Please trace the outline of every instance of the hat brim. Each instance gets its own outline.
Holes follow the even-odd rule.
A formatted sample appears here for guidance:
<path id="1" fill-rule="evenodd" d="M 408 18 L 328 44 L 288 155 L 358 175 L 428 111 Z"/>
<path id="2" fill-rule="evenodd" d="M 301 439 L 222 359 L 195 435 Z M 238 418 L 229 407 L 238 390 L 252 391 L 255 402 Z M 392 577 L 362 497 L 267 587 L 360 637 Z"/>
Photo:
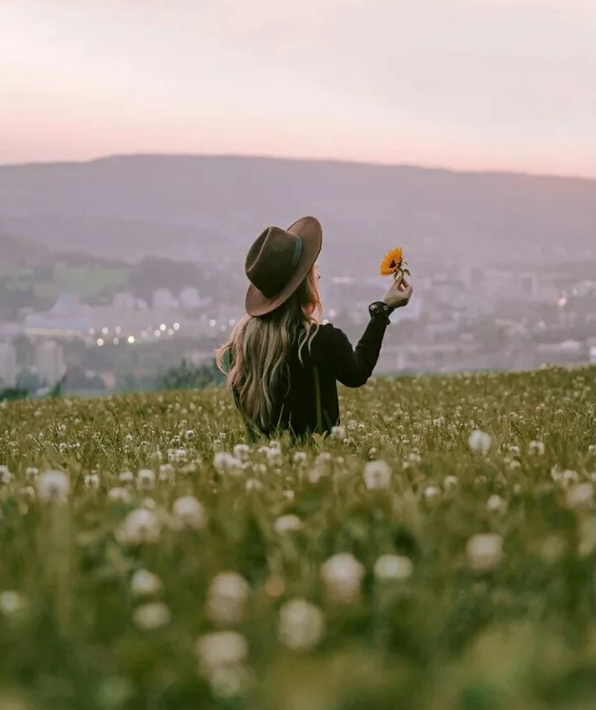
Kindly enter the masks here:
<path id="1" fill-rule="evenodd" d="M 281 292 L 275 296 L 270 298 L 265 297 L 254 285 L 250 285 L 246 294 L 245 305 L 246 312 L 251 316 L 263 316 L 275 310 L 289 299 L 306 277 L 318 258 L 322 245 L 322 228 L 320 222 L 315 217 L 303 217 L 292 224 L 286 231 L 302 239 L 302 253 L 293 275 Z"/>

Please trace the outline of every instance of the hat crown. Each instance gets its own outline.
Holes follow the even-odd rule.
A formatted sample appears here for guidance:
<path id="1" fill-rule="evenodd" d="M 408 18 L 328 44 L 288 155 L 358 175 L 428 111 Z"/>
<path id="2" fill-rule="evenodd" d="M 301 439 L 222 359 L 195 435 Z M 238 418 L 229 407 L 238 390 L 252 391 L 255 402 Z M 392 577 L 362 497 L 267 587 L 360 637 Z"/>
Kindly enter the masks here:
<path id="1" fill-rule="evenodd" d="M 299 262 L 302 249 L 302 241 L 300 237 L 276 226 L 271 226 L 264 230 L 251 247 L 247 255 L 245 265 L 245 273 L 250 282 L 267 298 L 272 298 L 281 292 L 293 275 Z"/>

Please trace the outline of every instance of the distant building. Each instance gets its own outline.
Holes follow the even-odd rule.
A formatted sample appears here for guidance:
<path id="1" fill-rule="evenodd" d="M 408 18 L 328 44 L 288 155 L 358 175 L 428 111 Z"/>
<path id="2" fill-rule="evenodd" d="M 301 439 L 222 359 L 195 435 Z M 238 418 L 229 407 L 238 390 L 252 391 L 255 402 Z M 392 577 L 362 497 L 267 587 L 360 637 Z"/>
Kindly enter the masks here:
<path id="1" fill-rule="evenodd" d="M 14 345 L 10 342 L 0 342 L 0 385 L 3 387 L 15 387 L 17 380 L 17 372 L 16 351 Z"/>
<path id="2" fill-rule="evenodd" d="M 89 315 L 89 306 L 82 304 L 76 294 L 62 293 L 50 310 L 44 313 L 33 313 L 25 316 L 24 322 L 25 332 L 29 335 L 41 335 L 65 337 L 74 336 L 79 336 L 87 332 L 91 326 L 91 321 Z"/>
<path id="3" fill-rule="evenodd" d="M 537 296 L 538 290 L 538 279 L 536 274 L 530 273 L 524 273 L 520 275 L 520 279 L 519 284 L 521 295 L 529 297 L 533 300 L 535 300 Z"/>
<path id="4" fill-rule="evenodd" d="M 42 382 L 47 386 L 52 386 L 62 378 L 66 371 L 64 360 L 62 347 L 56 341 L 50 340 L 43 340 L 38 343 L 36 347 L 35 358 L 35 363 L 38 374 Z"/>

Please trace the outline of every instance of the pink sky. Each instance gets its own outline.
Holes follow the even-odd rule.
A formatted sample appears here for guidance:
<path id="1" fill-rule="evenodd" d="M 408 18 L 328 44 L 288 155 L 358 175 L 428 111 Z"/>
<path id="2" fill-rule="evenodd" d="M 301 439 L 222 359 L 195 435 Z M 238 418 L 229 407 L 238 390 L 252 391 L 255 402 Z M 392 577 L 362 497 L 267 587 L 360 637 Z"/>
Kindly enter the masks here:
<path id="1" fill-rule="evenodd" d="M 43 160 L 82 160 L 112 153 L 165 152 L 261 154 L 303 157 L 320 157 L 478 169 L 505 169 L 556 174 L 595 175 L 596 73 L 593 58 L 595 11 L 591 0 L 286 0 L 4 0 L 0 6 L 2 84 L 0 111 L 0 161 L 4 163 Z"/>

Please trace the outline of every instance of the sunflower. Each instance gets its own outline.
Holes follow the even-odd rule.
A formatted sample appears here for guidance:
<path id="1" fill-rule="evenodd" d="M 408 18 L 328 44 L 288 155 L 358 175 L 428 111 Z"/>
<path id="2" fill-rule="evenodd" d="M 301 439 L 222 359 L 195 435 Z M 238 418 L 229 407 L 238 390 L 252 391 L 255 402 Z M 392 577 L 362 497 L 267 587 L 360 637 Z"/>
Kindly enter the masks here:
<path id="1" fill-rule="evenodd" d="M 380 272 L 382 276 L 387 276 L 395 274 L 402 268 L 403 252 L 401 247 L 397 247 L 392 249 L 387 253 L 382 262 L 380 268 Z"/>

